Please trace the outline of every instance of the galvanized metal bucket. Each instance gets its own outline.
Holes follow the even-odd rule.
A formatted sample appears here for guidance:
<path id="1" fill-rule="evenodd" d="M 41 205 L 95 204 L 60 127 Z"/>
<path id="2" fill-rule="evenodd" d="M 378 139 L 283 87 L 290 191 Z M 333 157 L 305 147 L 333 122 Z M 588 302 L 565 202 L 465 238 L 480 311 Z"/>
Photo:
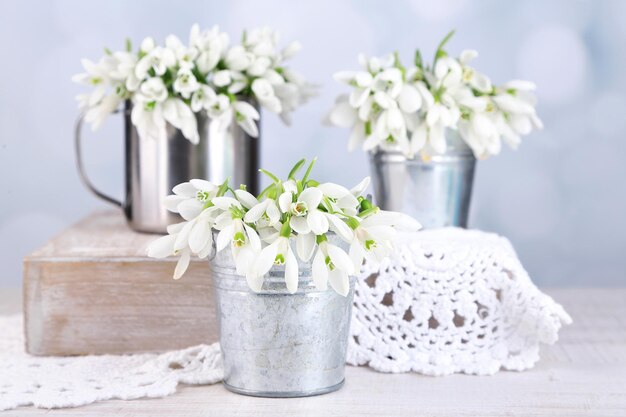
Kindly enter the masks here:
<path id="1" fill-rule="evenodd" d="M 168 211 L 163 204 L 165 197 L 172 193 L 173 186 L 195 178 L 206 178 L 217 183 L 223 182 L 226 178 L 230 178 L 232 184 L 248 184 L 248 190 L 258 194 L 259 138 L 249 137 L 234 121 L 226 131 L 217 133 L 210 137 L 209 131 L 210 121 L 205 112 L 196 113 L 199 137 L 199 142 L 196 146 L 185 138 L 180 130 L 169 124 L 166 125 L 167 139 L 163 141 L 140 137 L 131 120 L 132 103 L 128 102 L 123 112 L 125 124 L 124 130 L 125 142 L 125 199 L 121 201 L 102 192 L 96 188 L 87 176 L 82 157 L 82 137 L 83 114 L 77 121 L 75 131 L 75 148 L 78 171 L 81 179 L 87 188 L 96 196 L 123 209 L 130 227 L 136 231 L 165 234 L 167 226 L 182 221 L 179 215 Z"/>
<path id="2" fill-rule="evenodd" d="M 247 286 L 245 277 L 237 275 L 230 250 L 226 249 L 217 254 L 210 262 L 212 278 L 214 282 L 224 368 L 224 386 L 229 390 L 240 394 L 264 397 L 299 397 L 323 394 L 339 389 L 344 384 L 344 374 L 355 279 L 351 278 L 350 292 L 345 298 L 330 289 L 322 292 L 316 289 L 311 278 L 311 263 L 299 263 L 300 276 L 298 292 L 288 294 L 284 280 L 284 267 L 276 266 L 271 269 L 260 293 L 254 293 Z"/>
<path id="3" fill-rule="evenodd" d="M 448 136 L 448 148 L 445 154 L 432 156 L 430 160 L 423 160 L 419 155 L 414 159 L 408 159 L 399 151 L 377 151 L 370 154 L 370 167 L 376 203 L 383 209 L 403 212 L 415 218 L 426 228 L 433 228 L 450 226 L 467 227 L 471 196 L 476 160 L 471 150 L 456 133 L 451 131 Z"/>

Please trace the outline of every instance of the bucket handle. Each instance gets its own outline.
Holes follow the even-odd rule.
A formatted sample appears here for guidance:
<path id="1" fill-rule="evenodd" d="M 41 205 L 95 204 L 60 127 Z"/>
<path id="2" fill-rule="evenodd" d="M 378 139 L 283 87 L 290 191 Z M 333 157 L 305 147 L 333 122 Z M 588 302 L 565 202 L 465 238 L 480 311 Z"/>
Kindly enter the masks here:
<path id="1" fill-rule="evenodd" d="M 123 207 L 122 202 L 99 191 L 92 183 L 89 179 L 84 168 L 82 153 L 82 129 L 85 116 L 85 113 L 81 113 L 76 121 L 74 131 L 76 164 L 79 175 L 82 182 L 95 196 L 107 202 L 119 207 Z M 114 113 L 119 113 L 120 109 L 114 111 Z"/>

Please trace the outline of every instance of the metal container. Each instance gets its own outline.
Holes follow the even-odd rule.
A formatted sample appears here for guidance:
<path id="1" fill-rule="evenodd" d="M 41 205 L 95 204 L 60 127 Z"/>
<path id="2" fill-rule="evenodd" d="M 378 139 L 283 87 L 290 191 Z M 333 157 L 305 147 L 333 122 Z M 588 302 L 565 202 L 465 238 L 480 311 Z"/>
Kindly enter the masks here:
<path id="1" fill-rule="evenodd" d="M 414 159 L 408 159 L 399 151 L 390 151 L 378 150 L 370 154 L 370 166 L 376 203 L 383 209 L 403 212 L 415 218 L 426 228 L 433 228 L 450 226 L 467 227 L 469 210 L 476 160 L 471 150 L 455 132 L 450 131 L 448 135 L 448 145 L 446 153 L 442 155 L 434 155 L 427 161 L 418 156 Z"/>
<path id="2" fill-rule="evenodd" d="M 250 136 L 234 121 L 222 132 L 211 129 L 208 140 L 208 179 L 215 183 L 223 183 L 227 178 L 234 189 L 239 188 L 240 184 L 245 184 L 248 191 L 255 195 L 260 193 L 259 173 L 260 163 L 260 136 L 256 138 Z M 261 110 L 256 100 L 249 98 L 238 98 L 239 101 L 246 101 L 257 109 L 260 114 Z M 256 122 L 260 133 L 261 127 L 261 120 Z"/>
<path id="3" fill-rule="evenodd" d="M 81 148 L 81 134 L 83 122 L 83 114 L 77 121 L 75 131 L 75 147 L 78 171 L 81 179 L 88 189 L 98 197 L 123 209 L 130 227 L 137 231 L 155 233 L 166 233 L 167 226 L 182 221 L 179 215 L 166 210 L 163 204 L 165 197 L 171 194 L 173 187 L 194 178 L 206 178 L 218 184 L 229 178 L 232 184 L 247 184 L 249 191 L 255 194 L 259 192 L 258 170 L 259 166 L 259 138 L 251 138 L 233 121 L 228 129 L 222 132 L 213 132 L 209 134 L 210 121 L 205 112 L 196 113 L 199 137 L 199 143 L 195 146 L 183 136 L 181 131 L 168 123 L 166 127 L 167 139 L 163 141 L 150 138 L 141 138 L 131 120 L 132 103 L 127 102 L 123 112 L 125 124 L 124 130 L 125 142 L 125 199 L 120 201 L 98 190 L 88 178 L 83 164 Z"/>
<path id="4" fill-rule="evenodd" d="M 217 254 L 210 262 L 212 277 L 214 281 L 221 347 L 224 365 L 224 386 L 229 390 L 240 394 L 264 397 L 301 397 L 328 393 L 338 389 L 344 384 L 344 373 L 354 289 L 354 280 L 352 276 L 349 295 L 343 297 L 330 288 L 326 291 L 318 291 L 313 284 L 310 263 L 299 263 L 300 276 L 298 292 L 288 294 L 284 280 L 284 266 L 275 266 L 270 270 L 260 293 L 255 293 L 248 288 L 245 277 L 237 275 L 230 250 L 226 249 Z"/>

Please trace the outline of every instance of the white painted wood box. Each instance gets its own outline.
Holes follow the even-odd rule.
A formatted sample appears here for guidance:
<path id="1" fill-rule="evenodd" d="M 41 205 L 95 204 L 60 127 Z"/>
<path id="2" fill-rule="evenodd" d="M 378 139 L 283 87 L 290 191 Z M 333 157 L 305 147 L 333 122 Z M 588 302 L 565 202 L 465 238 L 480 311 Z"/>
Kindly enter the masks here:
<path id="1" fill-rule="evenodd" d="M 24 309 L 27 352 L 37 355 L 110 354 L 178 349 L 202 343 L 211 343 L 217 340 L 217 325 L 215 317 L 213 294 L 207 261 L 193 260 L 185 276 L 176 282 L 172 278 L 176 259 L 155 260 L 145 256 L 146 246 L 159 236 L 133 232 L 127 226 L 122 213 L 115 211 L 102 211 L 93 214 L 70 228 L 24 259 Z"/>

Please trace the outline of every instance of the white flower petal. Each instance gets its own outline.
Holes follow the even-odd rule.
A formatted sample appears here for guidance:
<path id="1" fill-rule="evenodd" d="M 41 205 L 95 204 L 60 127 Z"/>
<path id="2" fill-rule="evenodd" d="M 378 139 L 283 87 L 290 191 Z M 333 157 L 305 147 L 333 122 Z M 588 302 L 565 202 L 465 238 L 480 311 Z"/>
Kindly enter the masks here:
<path id="1" fill-rule="evenodd" d="M 309 210 L 312 210 L 318 207 L 323 197 L 323 192 L 319 189 L 315 187 L 310 187 L 303 190 L 298 197 L 298 201 L 305 202 Z"/>
<path id="2" fill-rule="evenodd" d="M 340 269 L 346 272 L 351 276 L 355 271 L 353 263 L 348 254 L 343 250 L 337 246 L 332 244 L 328 244 L 327 247 L 328 254 L 336 268 Z"/>
<path id="3" fill-rule="evenodd" d="M 254 270 L 254 275 L 258 276 L 262 276 L 266 274 L 271 268 L 274 264 L 276 257 L 278 249 L 278 245 L 280 242 L 280 238 L 273 243 L 267 246 L 262 250 L 255 263 Z"/>
<path id="4" fill-rule="evenodd" d="M 176 213 L 178 213 L 178 205 L 182 202 L 187 200 L 187 197 L 175 195 L 170 195 L 165 198 L 163 205 L 169 211 Z"/>
<path id="5" fill-rule="evenodd" d="M 324 213 L 324 214 L 329 221 L 330 225 L 330 229 L 336 233 L 343 239 L 347 242 L 351 241 L 353 237 L 353 232 L 351 228 L 342 220 L 335 215 Z"/>
<path id="6" fill-rule="evenodd" d="M 364 257 L 364 249 L 356 238 L 351 244 L 349 250 L 349 257 L 353 264 L 354 270 L 360 272 Z"/>
<path id="7" fill-rule="evenodd" d="M 189 198 L 195 198 L 198 190 L 191 182 L 185 182 L 177 185 L 172 189 L 173 193 L 177 195 L 182 196 Z"/>
<path id="8" fill-rule="evenodd" d="M 406 113 L 411 113 L 415 112 L 420 108 L 422 103 L 422 99 L 420 94 L 416 87 L 407 84 L 403 86 L 399 96 L 398 97 L 398 104 L 401 110 Z"/>
<path id="9" fill-rule="evenodd" d="M 213 204 L 217 207 L 221 209 L 226 210 L 230 209 L 231 206 L 234 206 L 238 208 L 241 208 L 242 206 L 240 202 L 234 198 L 225 196 L 220 196 L 222 197 L 216 197 L 212 199 Z"/>
<path id="10" fill-rule="evenodd" d="M 169 235 L 158 238 L 150 244 L 147 249 L 147 255 L 152 258 L 159 258 L 157 259 L 165 258 L 174 254 L 174 244 L 176 239 L 176 235 Z"/>
<path id="11" fill-rule="evenodd" d="M 189 265 L 190 261 L 190 251 L 188 250 L 183 250 L 182 252 L 181 250 L 181 255 L 177 263 L 174 273 L 174 279 L 178 279 L 182 277 L 182 276 L 186 271 Z"/>
<path id="12" fill-rule="evenodd" d="M 203 204 L 199 201 L 195 199 L 189 199 L 180 203 L 177 207 L 178 211 L 183 219 L 190 221 L 194 219 L 201 213 L 203 208 Z"/>
<path id="13" fill-rule="evenodd" d="M 193 253 L 199 253 L 203 249 L 204 249 L 207 243 L 210 239 L 212 233 L 211 224 L 205 221 L 197 221 L 191 230 L 189 237 L 189 247 Z"/>
<path id="14" fill-rule="evenodd" d="M 329 114 L 329 119 L 332 124 L 339 127 L 349 128 L 353 126 L 357 119 L 357 114 L 354 108 L 347 102 L 341 102 L 336 104 Z"/>
<path id="15" fill-rule="evenodd" d="M 222 250 L 228 246 L 232 240 L 234 235 L 234 225 L 229 225 L 222 229 L 219 233 L 216 240 L 216 249 L 218 252 Z"/>
<path id="16" fill-rule="evenodd" d="M 280 195 L 279 200 L 278 199 L 280 210 L 284 213 L 290 212 L 289 211 L 291 206 L 292 200 L 292 193 L 288 191 L 286 191 Z"/>
<path id="17" fill-rule="evenodd" d="M 293 253 L 290 247 L 289 247 L 286 254 L 285 273 L 285 279 L 288 292 L 292 294 L 296 292 L 298 288 L 299 275 L 298 262 Z"/>
<path id="18" fill-rule="evenodd" d="M 189 182 L 194 188 L 201 191 L 212 192 L 217 191 L 218 187 L 218 186 L 206 180 L 198 179 L 193 179 L 189 181 Z"/>
<path id="19" fill-rule="evenodd" d="M 318 247 L 318 249 L 312 263 L 312 277 L 315 285 L 318 290 L 323 291 L 327 291 L 328 275 L 328 269 L 325 263 L 325 257 L 322 252 L 321 248 Z"/>
<path id="20" fill-rule="evenodd" d="M 234 191 L 237 198 L 245 208 L 250 209 L 255 206 L 259 203 L 256 197 L 254 196 L 249 192 L 245 190 L 241 189 L 238 189 Z"/>
<path id="21" fill-rule="evenodd" d="M 338 199 L 350 193 L 348 189 L 340 185 L 333 183 L 323 183 L 315 187 L 322 191 L 325 196 L 333 198 Z"/>
<path id="22" fill-rule="evenodd" d="M 255 230 L 253 229 L 249 226 L 244 224 L 244 227 L 246 231 L 246 233 L 250 242 L 250 245 L 253 251 L 258 252 L 262 251 L 261 250 L 261 242 L 259 237 Z"/>
<path id="23" fill-rule="evenodd" d="M 263 215 L 268 207 L 268 200 L 264 200 L 264 201 L 257 204 L 249 209 L 244 216 L 244 221 L 247 223 L 254 223 L 258 221 Z"/>
<path id="24" fill-rule="evenodd" d="M 348 274 L 344 271 L 340 269 L 336 268 L 328 273 L 328 281 L 330 282 L 331 286 L 336 292 L 344 297 L 348 295 L 350 289 L 349 280 Z"/>
<path id="25" fill-rule="evenodd" d="M 294 217 L 296 216 L 290 218 L 290 225 L 293 231 L 297 232 L 299 234 L 306 234 L 311 232 L 311 229 L 307 221 L 307 217 Z"/>
<path id="26" fill-rule="evenodd" d="M 315 236 L 312 232 L 307 234 L 299 234 L 296 239 L 296 250 L 299 257 L 302 261 L 307 262 L 310 260 L 315 248 L 316 241 Z"/>
<path id="27" fill-rule="evenodd" d="M 327 219 L 321 211 L 317 210 L 313 210 L 308 213 L 307 218 L 307 222 L 310 229 L 315 235 L 321 235 L 326 233 L 329 229 L 329 223 Z"/>

